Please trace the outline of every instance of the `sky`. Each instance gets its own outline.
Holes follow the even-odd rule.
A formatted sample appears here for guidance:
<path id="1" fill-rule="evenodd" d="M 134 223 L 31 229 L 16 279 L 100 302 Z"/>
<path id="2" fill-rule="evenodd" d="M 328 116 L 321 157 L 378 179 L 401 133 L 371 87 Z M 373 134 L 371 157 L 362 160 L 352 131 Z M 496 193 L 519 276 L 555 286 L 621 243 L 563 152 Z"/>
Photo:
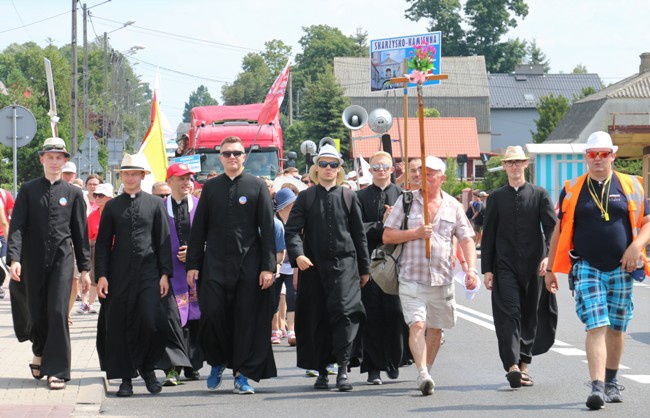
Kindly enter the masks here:
<path id="1" fill-rule="evenodd" d="M 294 54 L 301 52 L 298 41 L 304 34 L 303 27 L 324 24 L 339 28 L 346 35 L 354 35 L 358 29 L 368 32 L 369 40 L 426 33 L 429 21 L 412 22 L 403 16 L 409 4 L 404 0 L 329 0 L 324 2 L 311 0 L 114 0 L 86 0 L 92 15 L 88 30 L 89 41 L 109 31 L 110 46 L 123 53 L 136 45 L 145 46 L 129 59 L 141 80 L 154 85 L 157 67 L 160 75 L 159 95 L 161 107 L 174 129 L 181 121 L 184 104 L 201 83 L 207 87 L 211 95 L 221 102 L 221 89 L 224 84 L 233 82 L 241 70 L 241 60 L 247 53 L 263 51 L 266 40 L 278 39 L 291 46 Z M 580 63 L 591 73 L 596 73 L 608 85 L 638 72 L 641 52 L 650 52 L 650 33 L 647 29 L 650 4 L 648 0 L 623 0 L 616 2 L 609 0 L 528 0 L 529 14 L 507 37 L 534 40 L 550 61 L 551 73 L 570 72 Z M 58 47 L 70 43 L 72 2 L 68 0 L 0 0 L 0 52 L 12 43 L 35 42 L 44 47 L 50 37 Z M 83 38 L 81 16 L 78 12 L 78 45 L 82 45 Z M 133 25 L 121 27 L 120 21 L 136 20 Z M 444 57 L 444 32 L 441 49 Z"/>

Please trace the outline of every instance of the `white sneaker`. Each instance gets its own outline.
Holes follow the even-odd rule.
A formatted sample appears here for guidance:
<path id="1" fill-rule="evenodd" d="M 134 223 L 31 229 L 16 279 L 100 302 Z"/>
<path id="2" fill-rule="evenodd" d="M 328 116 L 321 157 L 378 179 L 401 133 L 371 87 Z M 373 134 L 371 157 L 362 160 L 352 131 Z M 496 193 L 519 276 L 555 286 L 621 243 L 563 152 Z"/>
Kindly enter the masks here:
<path id="1" fill-rule="evenodd" d="M 417 378 L 417 382 L 419 390 L 421 391 L 424 396 L 432 395 L 435 387 L 435 383 L 429 374 L 419 374 Z"/>

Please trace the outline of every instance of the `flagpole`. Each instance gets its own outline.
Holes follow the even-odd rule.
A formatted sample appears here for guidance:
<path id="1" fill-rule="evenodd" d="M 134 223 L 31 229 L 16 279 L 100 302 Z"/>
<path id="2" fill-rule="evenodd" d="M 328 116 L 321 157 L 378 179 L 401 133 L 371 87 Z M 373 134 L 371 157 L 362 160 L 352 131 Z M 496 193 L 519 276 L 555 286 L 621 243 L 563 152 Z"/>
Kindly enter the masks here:
<path id="1" fill-rule="evenodd" d="M 408 153 L 408 116 L 409 106 L 408 101 L 409 97 L 408 92 L 408 81 L 403 82 L 403 101 L 404 135 L 403 151 L 402 156 L 402 161 L 404 164 L 404 178 L 405 180 L 404 187 L 406 190 L 410 190 L 409 179 L 408 160 L 409 162 Z M 406 57 L 403 64 L 404 72 L 406 72 L 408 67 Z"/>

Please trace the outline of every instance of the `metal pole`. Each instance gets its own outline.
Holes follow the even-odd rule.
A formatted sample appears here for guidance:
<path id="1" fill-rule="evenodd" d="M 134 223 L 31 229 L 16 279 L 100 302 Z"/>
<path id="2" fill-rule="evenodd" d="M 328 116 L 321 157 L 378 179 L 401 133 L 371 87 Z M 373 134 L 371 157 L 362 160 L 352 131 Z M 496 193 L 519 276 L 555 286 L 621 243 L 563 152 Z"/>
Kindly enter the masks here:
<path id="1" fill-rule="evenodd" d="M 104 105 L 102 121 L 102 136 L 106 145 L 107 141 L 107 120 L 106 122 L 108 111 L 108 68 L 107 37 L 107 32 L 104 32 Z"/>
<path id="2" fill-rule="evenodd" d="M 13 192 L 14 198 L 17 197 L 17 163 L 18 165 L 17 156 L 17 120 L 18 116 L 17 113 L 17 109 L 14 105 L 13 110 Z"/>
<path id="3" fill-rule="evenodd" d="M 83 50 L 84 54 L 83 59 L 83 104 L 82 108 L 83 114 L 83 132 L 82 137 L 86 138 L 85 137 L 86 133 L 88 129 L 88 104 L 89 100 L 88 95 L 88 81 L 89 77 L 88 70 L 88 51 L 87 28 L 87 6 L 85 2 L 82 7 L 83 13 Z"/>
<path id="4" fill-rule="evenodd" d="M 71 149 L 73 154 L 77 152 L 78 119 L 77 98 L 78 87 L 77 64 L 77 0 L 72 0 L 72 33 L 71 37 L 72 57 L 71 108 L 71 120 L 70 137 Z"/>

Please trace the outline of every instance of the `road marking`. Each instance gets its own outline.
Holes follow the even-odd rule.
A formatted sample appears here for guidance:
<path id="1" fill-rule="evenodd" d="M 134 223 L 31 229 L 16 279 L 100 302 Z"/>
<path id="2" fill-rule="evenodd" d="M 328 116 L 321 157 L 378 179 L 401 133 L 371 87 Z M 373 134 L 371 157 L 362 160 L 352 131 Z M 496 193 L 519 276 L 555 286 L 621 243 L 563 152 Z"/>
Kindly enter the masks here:
<path id="1" fill-rule="evenodd" d="M 642 384 L 650 384 L 650 375 L 621 375 L 621 376 L 629 379 Z"/>
<path id="2" fill-rule="evenodd" d="M 457 316 L 464 319 L 474 323 L 490 330 L 495 331 L 495 328 L 493 324 L 486 322 L 468 315 L 461 312 L 457 312 Z"/>
<path id="3" fill-rule="evenodd" d="M 566 348 L 551 348 L 550 350 L 566 356 L 585 356 L 586 352 L 582 350 L 573 347 L 570 347 Z"/>

